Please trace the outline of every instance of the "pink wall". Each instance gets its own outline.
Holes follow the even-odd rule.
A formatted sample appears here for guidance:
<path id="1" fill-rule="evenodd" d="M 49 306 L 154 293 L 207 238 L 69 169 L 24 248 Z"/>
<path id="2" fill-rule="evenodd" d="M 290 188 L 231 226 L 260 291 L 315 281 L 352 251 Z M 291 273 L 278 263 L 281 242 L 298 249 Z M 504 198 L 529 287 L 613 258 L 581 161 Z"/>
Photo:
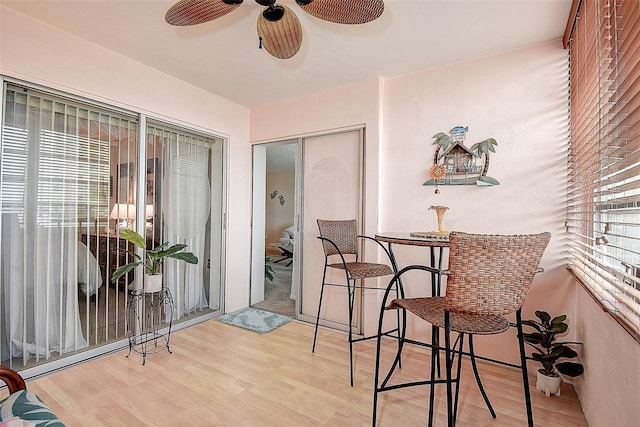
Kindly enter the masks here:
<path id="1" fill-rule="evenodd" d="M 582 408 L 590 426 L 636 426 L 640 417 L 640 407 L 637 403 L 640 386 L 640 351 L 638 342 L 629 334 L 609 315 L 603 311 L 580 285 L 576 284 L 578 297 L 576 303 L 579 313 L 577 325 L 579 341 L 583 342 L 581 349 L 582 362 L 585 366 L 585 372 L 575 383 L 582 404 Z"/>
<path id="2" fill-rule="evenodd" d="M 564 269 L 565 238 L 561 220 L 564 210 L 564 191 L 567 133 L 567 54 L 558 42 L 386 80 L 367 82 L 255 109 L 251 113 L 251 142 L 279 139 L 360 123 L 366 123 L 366 184 L 367 234 L 371 235 L 378 231 L 427 231 L 435 228 L 435 212 L 427 210 L 430 205 L 441 204 L 451 207 L 445 216 L 445 225 L 450 229 L 490 233 L 523 233 L 549 231 L 554 235 L 542 263 L 547 272 L 539 276 L 525 308 L 525 315 L 530 317 L 537 308 L 566 313 L 573 319 L 573 288 Z M 440 131 L 447 132 L 456 125 L 469 126 L 467 145 L 493 136 L 498 142 L 497 153 L 491 157 L 489 174 L 500 181 L 501 185 L 488 188 L 469 186 L 441 187 L 439 196 L 434 194 L 434 188 L 421 185 L 427 179 L 434 152 L 432 135 Z M 482 350 L 486 355 L 516 361 L 517 351 L 509 350 L 510 336 L 489 340 Z M 402 265 L 425 262 L 429 253 L 413 248 L 396 248 L 399 261 Z M 366 332 L 373 332 L 378 301 L 374 297 L 367 300 Z M 549 301 L 550 293 L 557 297 Z"/>
<path id="3" fill-rule="evenodd" d="M 33 20 L 0 6 L 0 73 L 9 76 L 124 108 L 144 113 L 153 118 L 165 118 L 173 122 L 228 138 L 228 169 L 233 187 L 228 191 L 228 235 L 226 277 L 233 277 L 233 285 L 226 288 L 226 309 L 230 311 L 247 306 L 249 298 L 249 215 L 250 199 L 245 196 L 250 193 L 251 150 L 248 143 L 249 121 L 249 109 L 202 90 L 122 56 L 104 49 L 52 27 Z"/>
<path id="4" fill-rule="evenodd" d="M 568 314 L 570 321 L 575 320 L 573 286 L 567 278 L 565 263 L 566 238 L 562 220 L 565 205 L 566 145 L 568 140 L 567 69 L 567 54 L 559 41 L 387 80 L 384 86 L 383 128 L 381 162 L 381 230 L 426 231 L 437 229 L 435 212 L 427 208 L 432 205 L 449 206 L 444 218 L 445 229 L 473 232 L 510 234 L 552 232 L 552 240 L 542 261 L 545 272 L 537 277 L 523 311 L 524 318 L 532 317 L 536 309 Z M 466 147 L 493 136 L 497 142 L 496 153 L 491 153 L 488 175 L 497 179 L 501 184 L 493 187 L 463 186 L 439 186 L 440 194 L 434 194 L 434 187 L 421 185 L 427 180 L 435 150 L 433 135 L 439 132 L 447 132 L 457 125 L 468 126 Z M 499 337 L 478 340 L 477 347 L 482 354 L 517 362 L 517 352 L 511 333 Z M 426 260 L 427 251 L 420 253 L 414 248 L 398 249 L 398 257 L 404 266 Z"/>

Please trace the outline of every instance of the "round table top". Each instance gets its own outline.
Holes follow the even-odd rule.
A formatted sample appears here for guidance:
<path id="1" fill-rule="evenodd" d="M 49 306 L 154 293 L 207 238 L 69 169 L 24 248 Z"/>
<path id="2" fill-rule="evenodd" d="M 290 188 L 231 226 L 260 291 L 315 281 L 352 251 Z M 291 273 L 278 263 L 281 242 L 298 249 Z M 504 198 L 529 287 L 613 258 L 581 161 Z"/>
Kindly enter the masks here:
<path id="1" fill-rule="evenodd" d="M 375 235 L 375 239 L 381 242 L 385 242 L 393 244 L 434 247 L 449 247 L 449 242 L 448 235 L 442 236 L 428 236 L 429 232 L 380 232 Z"/>

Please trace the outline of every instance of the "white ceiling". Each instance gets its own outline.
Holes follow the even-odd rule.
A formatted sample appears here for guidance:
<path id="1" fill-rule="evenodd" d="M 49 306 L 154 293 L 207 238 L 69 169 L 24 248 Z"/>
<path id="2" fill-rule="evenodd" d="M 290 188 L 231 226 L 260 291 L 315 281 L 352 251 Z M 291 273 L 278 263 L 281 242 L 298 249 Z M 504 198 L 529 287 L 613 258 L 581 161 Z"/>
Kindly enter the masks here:
<path id="1" fill-rule="evenodd" d="M 322 21 L 307 14 L 292 0 L 279 0 L 295 12 L 303 28 L 303 44 L 297 55 L 287 60 L 274 59 L 266 51 L 258 49 L 256 22 L 261 7 L 252 0 L 246 0 L 238 9 L 219 19 L 192 27 L 173 27 L 164 22 L 165 11 L 175 2 L 171 0 L 108 1 L 94 0 L 0 0 L 2 5 L 64 30 L 242 105 L 252 107 L 321 91 L 376 77 L 388 78 L 558 39 L 563 35 L 572 0 L 386 0 L 384 12 L 380 18 L 368 24 L 351 26 Z"/>

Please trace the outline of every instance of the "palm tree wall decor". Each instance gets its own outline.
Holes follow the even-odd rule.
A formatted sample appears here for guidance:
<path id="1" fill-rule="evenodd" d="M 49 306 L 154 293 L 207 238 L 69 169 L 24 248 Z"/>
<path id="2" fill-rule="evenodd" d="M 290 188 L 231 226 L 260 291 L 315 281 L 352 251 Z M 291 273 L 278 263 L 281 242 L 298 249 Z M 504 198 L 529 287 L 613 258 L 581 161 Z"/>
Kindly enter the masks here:
<path id="1" fill-rule="evenodd" d="M 440 132 L 433 136 L 435 140 L 432 144 L 437 146 L 433 160 L 434 165 L 441 165 L 447 172 L 440 178 L 432 177 L 422 185 L 428 186 L 435 185 L 466 185 L 490 186 L 499 185 L 499 181 L 487 175 L 489 164 L 490 153 L 495 153 L 497 144 L 495 138 L 489 138 L 474 144 L 469 149 L 464 144 L 468 127 L 456 126 L 450 130 L 449 134 Z"/>

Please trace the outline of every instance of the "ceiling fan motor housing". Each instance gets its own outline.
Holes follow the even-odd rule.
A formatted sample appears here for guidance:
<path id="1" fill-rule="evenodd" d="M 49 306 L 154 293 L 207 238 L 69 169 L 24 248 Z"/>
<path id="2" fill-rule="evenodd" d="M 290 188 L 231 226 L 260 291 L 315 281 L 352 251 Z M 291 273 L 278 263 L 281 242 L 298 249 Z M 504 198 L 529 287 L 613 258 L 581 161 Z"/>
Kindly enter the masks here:
<path id="1" fill-rule="evenodd" d="M 274 5 L 276 6 L 271 6 L 266 9 L 263 11 L 263 15 L 265 19 L 271 22 L 276 22 L 280 20 L 284 15 L 285 11 L 283 7 L 278 5 Z"/>

